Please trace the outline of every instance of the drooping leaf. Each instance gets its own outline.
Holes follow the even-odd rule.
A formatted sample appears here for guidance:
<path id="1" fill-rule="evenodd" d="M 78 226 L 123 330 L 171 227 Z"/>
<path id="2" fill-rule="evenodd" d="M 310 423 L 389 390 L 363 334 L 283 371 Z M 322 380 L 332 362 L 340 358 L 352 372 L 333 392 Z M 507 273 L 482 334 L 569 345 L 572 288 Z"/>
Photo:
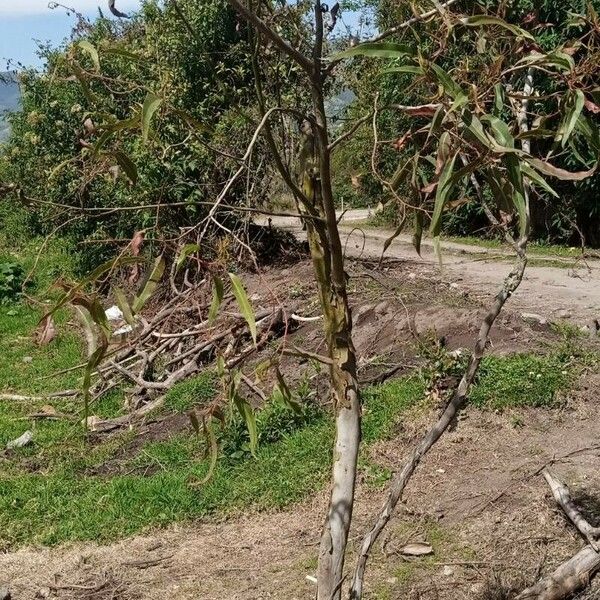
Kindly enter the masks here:
<path id="1" fill-rule="evenodd" d="M 300 411 L 300 407 L 298 403 L 294 400 L 291 392 L 278 366 L 275 370 L 277 380 L 276 391 L 277 391 L 281 401 L 285 406 L 293 410 L 294 412 L 299 413 Z"/>
<path id="2" fill-rule="evenodd" d="M 441 229 L 441 219 L 444 207 L 452 189 L 451 180 L 457 155 L 456 151 L 450 159 L 446 161 L 441 172 L 436 190 L 436 194 L 433 213 L 431 218 L 430 231 L 434 237 L 439 237 Z"/>
<path id="3" fill-rule="evenodd" d="M 505 155 L 505 162 L 507 169 L 508 178 L 512 186 L 511 200 L 517 212 L 519 220 L 519 231 L 521 238 L 527 233 L 529 225 L 529 206 L 528 208 L 522 173 L 518 157 L 514 155 Z"/>
<path id="4" fill-rule="evenodd" d="M 488 114 L 480 117 L 481 121 L 489 123 L 493 135 L 498 144 L 510 148 L 514 148 L 514 138 L 510 131 L 510 129 L 508 125 L 497 116 Z"/>
<path id="5" fill-rule="evenodd" d="M 146 97 L 143 104 L 142 109 L 141 123 L 142 125 L 142 138 L 144 143 L 147 143 L 149 136 L 152 118 L 162 103 L 162 98 L 159 97 L 151 92 L 149 92 Z"/>
<path id="6" fill-rule="evenodd" d="M 87 54 L 91 59 L 94 65 L 96 71 L 100 71 L 100 62 L 98 53 L 96 49 L 93 44 L 86 40 L 82 40 L 77 43 L 77 46 Z"/>
<path id="7" fill-rule="evenodd" d="M 474 15 L 466 17 L 460 19 L 460 22 L 464 25 L 470 27 L 479 27 L 489 25 L 501 27 L 509 31 L 516 36 L 528 39 L 535 42 L 535 38 L 529 33 L 523 29 L 512 24 L 510 24 L 498 17 L 486 15 Z"/>
<path id="8" fill-rule="evenodd" d="M 393 242 L 400 234 L 404 228 L 408 217 L 404 217 L 399 224 L 392 235 L 387 238 L 384 242 L 380 261 L 380 265 L 386 251 Z"/>
<path id="9" fill-rule="evenodd" d="M 218 445 L 217 438 L 214 432 L 211 418 L 209 417 L 208 419 L 202 418 L 202 429 L 207 442 L 207 448 L 210 459 L 209 468 L 205 476 L 200 480 L 192 484 L 195 486 L 205 485 L 211 478 L 216 468 L 218 457 Z M 190 412 L 190 421 L 192 418 Z M 192 421 L 193 426 L 195 427 Z"/>
<path id="10" fill-rule="evenodd" d="M 505 99 L 505 93 L 504 86 L 500 83 L 494 84 L 494 98 L 493 113 L 495 116 L 500 117 L 502 113 L 504 105 Z"/>
<path id="11" fill-rule="evenodd" d="M 524 64 L 528 64 L 534 66 L 554 67 L 560 71 L 569 72 L 573 70 L 575 63 L 572 57 L 559 51 L 546 54 L 535 51 L 532 51 L 518 62 L 517 65 Z"/>
<path id="12" fill-rule="evenodd" d="M 212 299 L 208 315 L 208 323 L 212 324 L 216 318 L 218 311 L 223 300 L 224 294 L 224 287 L 223 282 L 219 276 L 213 275 L 213 284 Z"/>
<path id="13" fill-rule="evenodd" d="M 46 346 L 56 338 L 57 332 L 55 324 L 51 314 L 46 314 L 41 320 L 38 325 L 35 333 L 37 346 Z"/>
<path id="14" fill-rule="evenodd" d="M 182 249 L 176 261 L 176 272 L 179 271 L 182 266 L 188 257 L 192 254 L 198 252 L 200 248 L 198 244 L 191 243 L 185 245 Z"/>
<path id="15" fill-rule="evenodd" d="M 378 42 L 372 43 L 364 43 L 348 49 L 333 56 L 333 60 L 337 60 L 345 58 L 360 56 L 382 58 L 400 58 L 414 56 L 414 51 L 408 46 L 396 43 Z"/>
<path id="16" fill-rule="evenodd" d="M 529 180 L 531 184 L 543 189 L 549 193 L 553 196 L 557 198 L 559 197 L 558 193 L 539 175 L 539 173 L 532 168 L 525 162 L 521 160 L 520 167 L 522 172 Z"/>
<path id="17" fill-rule="evenodd" d="M 572 172 L 557 167 L 546 161 L 545 161 L 531 157 L 525 156 L 525 160 L 532 166 L 541 173 L 561 180 L 574 181 L 580 181 L 586 179 L 595 173 L 597 169 L 597 164 L 592 169 L 585 171 Z"/>
<path id="18" fill-rule="evenodd" d="M 448 73 L 437 64 L 429 62 L 427 63 L 429 68 L 434 74 L 437 81 L 441 85 L 445 92 L 447 94 L 453 99 L 466 95 L 459 84 L 454 81 Z"/>
<path id="19" fill-rule="evenodd" d="M 133 185 L 136 185 L 138 178 L 138 174 L 136 166 L 126 153 L 120 150 L 116 150 L 111 152 L 117 161 L 119 165 L 123 170 Z"/>
<path id="20" fill-rule="evenodd" d="M 132 311 L 134 314 L 138 314 L 153 294 L 161 279 L 165 269 L 165 261 L 161 254 L 156 260 L 148 278 L 141 292 L 134 300 L 132 304 Z"/>
<path id="21" fill-rule="evenodd" d="M 232 273 L 228 273 L 232 284 L 232 290 L 242 315 L 246 321 L 248 325 L 250 333 L 255 344 L 257 340 L 257 330 L 254 311 L 253 310 L 243 285 L 238 276 Z"/>
<path id="22" fill-rule="evenodd" d="M 563 148 L 565 146 L 574 129 L 585 104 L 585 97 L 582 90 L 577 89 L 567 92 L 564 103 L 565 109 L 564 115 L 556 135 L 556 141 L 560 141 Z"/>
<path id="23" fill-rule="evenodd" d="M 117 305 L 120 309 L 126 322 L 131 326 L 134 327 L 136 323 L 133 312 L 126 297 L 124 292 L 119 288 L 115 287 L 113 291 L 115 296 L 115 300 Z"/>
<path id="24" fill-rule="evenodd" d="M 258 433 L 255 414 L 251 406 L 246 400 L 236 393 L 234 398 L 234 402 L 247 427 L 250 439 L 250 450 L 253 456 L 255 456 L 258 443 Z"/>

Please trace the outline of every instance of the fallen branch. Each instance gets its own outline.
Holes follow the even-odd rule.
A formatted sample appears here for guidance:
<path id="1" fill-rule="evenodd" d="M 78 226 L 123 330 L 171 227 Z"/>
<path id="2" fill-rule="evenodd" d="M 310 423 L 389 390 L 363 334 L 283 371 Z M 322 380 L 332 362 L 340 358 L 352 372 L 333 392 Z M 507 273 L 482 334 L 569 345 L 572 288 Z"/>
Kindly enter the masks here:
<path id="1" fill-rule="evenodd" d="M 600 527 L 594 527 L 584 518 L 572 499 L 568 487 L 546 469 L 544 469 L 543 474 L 551 490 L 556 501 L 562 508 L 568 517 L 575 526 L 586 539 L 591 547 L 597 552 L 599 552 L 598 540 L 600 537 Z"/>
<path id="2" fill-rule="evenodd" d="M 18 394 L 6 393 L 0 394 L 0 401 L 13 401 L 36 402 L 65 397 L 73 397 L 81 394 L 80 390 L 66 390 L 62 391 L 56 392 L 40 396 L 30 396 Z"/>
<path id="3" fill-rule="evenodd" d="M 546 469 L 544 469 L 543 474 L 549 486 L 556 501 L 568 516 L 571 521 L 590 543 L 572 557 L 557 567 L 554 572 L 520 593 L 515 600 L 562 600 L 587 587 L 593 577 L 600 569 L 600 553 L 595 549 L 597 545 L 597 538 L 600 532 L 600 528 L 593 527 L 582 515 L 572 499 L 568 487 Z"/>

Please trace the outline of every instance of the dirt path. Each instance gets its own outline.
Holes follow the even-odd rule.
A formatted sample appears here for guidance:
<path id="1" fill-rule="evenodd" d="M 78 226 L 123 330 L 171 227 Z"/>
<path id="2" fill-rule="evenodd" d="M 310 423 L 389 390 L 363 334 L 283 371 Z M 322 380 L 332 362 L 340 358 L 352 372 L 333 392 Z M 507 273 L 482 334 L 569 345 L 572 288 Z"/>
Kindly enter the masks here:
<path id="1" fill-rule="evenodd" d="M 583 262 L 536 254 L 531 256 L 532 264 L 528 267 L 524 281 L 512 300 L 513 308 L 542 315 L 546 318 L 572 318 L 579 324 L 585 324 L 589 321 L 600 317 L 600 261 L 594 260 Z M 443 242 L 444 280 L 484 295 L 494 293 L 510 268 L 510 252 L 453 242 Z M 384 241 L 391 235 L 392 231 L 360 227 L 368 215 L 367 209 L 347 210 L 340 224 L 347 256 L 379 259 Z M 392 243 L 385 256 L 405 262 L 408 273 L 411 269 L 437 271 L 438 263 L 430 240 L 423 239 L 421 257 L 416 254 L 409 235 L 402 234 Z M 273 218 L 273 224 L 295 231 L 299 237 L 303 235 L 298 220 L 291 218 Z M 562 262 L 565 266 L 539 265 L 544 260 L 553 263 Z"/>

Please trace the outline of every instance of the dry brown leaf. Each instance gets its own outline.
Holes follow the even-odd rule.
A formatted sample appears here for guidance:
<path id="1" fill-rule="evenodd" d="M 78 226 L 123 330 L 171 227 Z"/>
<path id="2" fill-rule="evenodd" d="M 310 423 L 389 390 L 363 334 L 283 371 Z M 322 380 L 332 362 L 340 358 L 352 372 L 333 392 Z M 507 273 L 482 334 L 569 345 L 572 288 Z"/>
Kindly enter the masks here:
<path id="1" fill-rule="evenodd" d="M 132 256 L 139 256 L 141 248 L 143 244 L 144 240 L 145 232 L 142 230 L 136 232 L 133 237 L 131 243 L 131 252 Z M 136 283 L 139 278 L 139 265 L 136 263 L 132 265 L 128 281 L 132 285 Z"/>
<path id="2" fill-rule="evenodd" d="M 584 105 L 587 110 L 595 114 L 596 114 L 600 113 L 600 106 L 599 106 L 593 102 L 587 99 L 584 101 Z"/>
<path id="3" fill-rule="evenodd" d="M 44 346 L 48 344 L 53 341 L 56 337 L 57 333 L 55 325 L 53 319 L 51 315 L 46 315 L 39 324 L 37 328 L 35 333 L 36 341 L 37 345 Z"/>

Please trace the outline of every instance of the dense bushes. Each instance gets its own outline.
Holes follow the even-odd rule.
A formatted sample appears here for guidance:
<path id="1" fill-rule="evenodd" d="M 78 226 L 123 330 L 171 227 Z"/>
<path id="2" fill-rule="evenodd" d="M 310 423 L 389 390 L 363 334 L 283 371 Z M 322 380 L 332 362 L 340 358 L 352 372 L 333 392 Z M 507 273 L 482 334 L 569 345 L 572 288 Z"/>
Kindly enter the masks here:
<path id="1" fill-rule="evenodd" d="M 509 22 L 527 29 L 536 39 L 531 49 L 524 45 L 519 51 L 525 56 L 533 50 L 548 51 L 556 48 L 573 57 L 576 66 L 571 83 L 575 88 L 584 84 L 589 105 L 584 109 L 584 118 L 600 122 L 595 104 L 600 105 L 600 96 L 592 62 L 597 61 L 597 50 L 592 47 L 585 49 L 576 41 L 594 22 L 584 19 L 589 4 L 581 0 L 570 0 L 560 3 L 549 0 L 518 0 L 508 3 L 487 0 L 479 3 Z M 427 123 L 426 119 L 384 109 L 391 104 L 416 105 L 437 100 L 412 74 L 384 72 L 390 67 L 389 62 L 355 61 L 347 76 L 348 86 L 358 97 L 353 110 L 359 115 L 372 110 L 374 97 L 378 96 L 379 116 L 378 121 L 379 143 L 376 166 L 388 181 L 399 164 L 418 150 L 401 137 L 408 131 L 414 132 Z M 537 189 L 532 198 L 532 237 L 539 240 L 566 243 L 579 243 L 579 233 L 583 234 L 587 243 L 594 246 L 600 246 L 600 206 L 597 200 L 600 174 L 580 182 L 551 180 L 559 198 Z M 440 45 L 437 62 L 457 80 L 485 89 L 490 66 L 488 62 L 493 50 L 483 37 L 477 53 L 472 51 L 466 28 L 455 27 L 445 45 L 432 34 L 438 26 L 437 21 L 430 27 L 427 23 L 415 25 L 415 35 L 406 32 L 401 38 L 402 44 L 419 49 L 423 56 L 427 56 Z M 337 177 L 341 190 L 350 180 L 345 169 L 362 174 L 364 182 L 357 194 L 365 205 L 376 205 L 382 198 L 390 199 L 390 193 L 379 185 L 370 185 L 367 177 L 371 172 L 371 150 L 373 146 L 373 135 L 370 127 L 366 127 L 343 151 L 338 160 L 340 168 Z M 555 165 L 564 169 L 577 170 L 591 167 L 598 159 L 598 151 L 573 137 L 565 148 L 556 147 L 551 137 L 534 142 L 533 151 L 539 155 L 551 156 Z M 457 234 L 480 234 L 489 230 L 488 223 L 475 201 L 473 188 L 462 190 L 461 205 L 445 218 L 444 227 L 447 232 Z M 542 71 L 535 70 L 535 105 L 532 112 L 548 115 L 542 122 L 530 125 L 555 130 L 563 108 L 551 104 L 550 95 L 554 90 L 552 77 L 546 77 Z M 382 31 L 413 16 L 408 5 L 390 0 L 381 0 L 377 5 L 378 26 Z M 419 202 L 409 180 L 398 186 L 397 195 L 410 203 Z M 460 1 L 453 5 L 453 10 L 477 14 L 481 9 L 472 3 Z M 507 83 L 522 87 L 522 80 L 512 80 L 507 74 Z M 600 11 L 600 0 L 593 0 L 589 5 Z M 419 181 L 421 173 L 414 173 L 413 179 Z"/>
<path id="2" fill-rule="evenodd" d="M 184 227 L 195 224 L 207 212 L 203 202 L 211 202 L 236 163 L 235 157 L 253 130 L 253 115 L 249 107 L 252 87 L 245 34 L 223 0 L 212 0 L 199 4 L 190 0 L 178 0 L 179 13 L 171 2 L 162 4 L 147 0 L 136 18 L 122 24 L 102 18 L 93 23 L 80 19 L 74 31 L 74 43 L 54 50 L 42 50 L 48 64 L 41 73 L 29 71 L 21 74 L 22 110 L 11 116 L 12 135 L 0 153 L 0 184 L 12 185 L 13 193 L 3 195 L 4 213 L 25 205 L 31 216 L 26 224 L 31 235 L 56 233 L 86 244 L 78 248 L 80 270 L 86 270 L 114 254 L 119 246 L 139 229 L 146 229 L 146 239 L 166 237 Z M 148 141 L 140 134 L 142 105 L 148 94 L 155 94 L 162 101 Z M 244 188 L 232 188 L 227 203 L 235 203 Z"/>

